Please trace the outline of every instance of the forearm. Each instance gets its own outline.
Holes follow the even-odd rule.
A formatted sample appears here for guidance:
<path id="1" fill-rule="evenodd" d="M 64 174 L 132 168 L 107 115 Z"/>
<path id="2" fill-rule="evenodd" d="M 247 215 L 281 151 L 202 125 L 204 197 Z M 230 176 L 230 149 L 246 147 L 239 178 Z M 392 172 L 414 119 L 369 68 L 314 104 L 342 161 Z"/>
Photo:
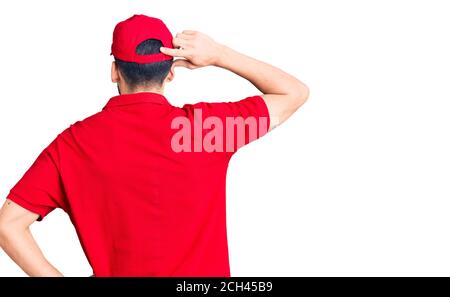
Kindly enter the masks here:
<path id="1" fill-rule="evenodd" d="M 307 88 L 301 81 L 289 74 L 271 65 L 240 53 L 226 46 L 222 46 L 215 65 L 228 70 L 248 80 L 264 94 L 284 95 L 288 95 L 290 94 L 298 96 L 304 95 L 307 96 Z"/>
<path id="2" fill-rule="evenodd" d="M 0 241 L 1 245 L 4 250 L 12 259 L 15 262 L 30 276 L 62 276 L 62 274 L 46 260 L 34 239 L 29 229 L 28 228 L 23 230 L 16 230 L 2 231 Z"/>

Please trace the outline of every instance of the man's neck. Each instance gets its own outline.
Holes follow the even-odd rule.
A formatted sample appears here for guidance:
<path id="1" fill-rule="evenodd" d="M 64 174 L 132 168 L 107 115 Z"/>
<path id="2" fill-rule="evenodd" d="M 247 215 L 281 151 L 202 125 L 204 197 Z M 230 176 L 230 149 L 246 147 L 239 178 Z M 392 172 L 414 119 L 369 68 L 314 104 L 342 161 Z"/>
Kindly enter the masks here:
<path id="1" fill-rule="evenodd" d="M 142 87 L 139 87 L 131 89 L 126 88 L 123 90 L 121 90 L 120 95 L 132 94 L 137 93 L 141 93 L 145 92 L 154 93 L 162 95 L 164 95 L 164 88 L 150 88 Z"/>

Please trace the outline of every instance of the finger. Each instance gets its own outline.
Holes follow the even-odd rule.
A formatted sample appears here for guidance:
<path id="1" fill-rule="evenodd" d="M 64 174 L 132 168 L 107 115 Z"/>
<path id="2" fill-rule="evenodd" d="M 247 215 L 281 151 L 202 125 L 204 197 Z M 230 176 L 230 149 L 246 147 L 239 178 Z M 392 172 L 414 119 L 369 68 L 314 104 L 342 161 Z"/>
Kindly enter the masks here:
<path id="1" fill-rule="evenodd" d="M 187 40 L 179 38 L 174 38 L 172 43 L 173 43 L 174 46 L 178 47 L 182 47 L 184 48 L 189 47 L 191 46 L 191 42 Z"/>
<path id="2" fill-rule="evenodd" d="M 174 61 L 173 64 L 174 67 L 184 67 L 190 69 L 195 69 L 196 67 L 196 66 L 187 60 L 183 59 L 178 59 Z"/>
<path id="3" fill-rule="evenodd" d="M 188 40 L 191 40 L 195 38 L 195 36 L 183 33 L 177 33 L 176 35 L 176 39 L 177 38 Z"/>
<path id="4" fill-rule="evenodd" d="M 173 57 L 184 57 L 185 53 L 180 49 L 174 49 L 163 47 L 161 47 L 160 50 L 162 53 Z"/>
<path id="5" fill-rule="evenodd" d="M 197 31 L 191 30 L 184 30 L 182 33 L 189 35 L 193 35 L 197 34 Z"/>

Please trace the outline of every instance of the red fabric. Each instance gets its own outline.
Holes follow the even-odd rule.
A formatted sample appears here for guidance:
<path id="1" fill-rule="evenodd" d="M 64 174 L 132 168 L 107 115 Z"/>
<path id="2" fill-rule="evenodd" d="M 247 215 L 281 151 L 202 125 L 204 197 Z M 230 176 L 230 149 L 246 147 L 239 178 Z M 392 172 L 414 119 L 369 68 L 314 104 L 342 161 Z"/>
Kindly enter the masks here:
<path id="1" fill-rule="evenodd" d="M 139 93 L 113 97 L 101 112 L 71 126 L 59 135 L 41 154 L 19 182 L 13 187 L 8 198 L 25 208 L 40 215 L 40 220 L 57 207 L 66 211 L 75 227 L 83 248 L 96 276 L 230 276 L 226 226 L 226 204 L 225 197 L 227 165 L 234 152 L 173 152 L 170 139 L 178 131 L 171 128 L 172 119 L 180 116 L 187 117 L 190 123 L 194 122 L 194 110 L 201 110 L 204 117 L 216 117 L 222 120 L 234 116 L 269 118 L 267 108 L 261 96 L 250 97 L 234 103 L 200 103 L 179 108 L 170 105 L 164 96 L 152 93 Z M 246 136 L 246 143 L 252 141 Z"/>
<path id="2" fill-rule="evenodd" d="M 113 33 L 113 41 L 111 49 L 111 54 L 115 57 L 123 61 L 144 64 L 168 60 L 172 60 L 174 58 L 162 53 L 146 55 L 137 55 L 136 50 L 137 46 L 142 42 L 148 39 L 156 39 L 161 41 L 164 47 L 173 48 L 172 39 L 173 41 L 173 36 L 164 23 L 159 19 L 150 17 L 143 15 L 134 15 L 128 19 L 117 24 Z"/>

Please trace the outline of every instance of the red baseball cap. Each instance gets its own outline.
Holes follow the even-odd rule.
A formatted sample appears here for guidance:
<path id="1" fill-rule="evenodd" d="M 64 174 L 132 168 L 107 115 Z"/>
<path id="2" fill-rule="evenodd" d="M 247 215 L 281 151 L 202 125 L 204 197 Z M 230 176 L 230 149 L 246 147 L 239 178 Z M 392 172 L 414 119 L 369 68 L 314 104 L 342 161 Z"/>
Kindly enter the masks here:
<path id="1" fill-rule="evenodd" d="M 172 39 L 173 41 L 173 36 L 167 27 L 160 19 L 149 17 L 145 15 L 135 15 L 119 23 L 116 26 L 113 33 L 113 40 L 111 50 L 111 54 L 116 58 L 126 62 L 132 62 L 141 64 L 145 64 L 169 60 L 173 60 L 173 57 L 161 53 L 145 55 L 136 54 L 136 49 L 140 43 L 148 39 L 156 39 L 161 41 L 164 47 L 173 48 Z"/>

